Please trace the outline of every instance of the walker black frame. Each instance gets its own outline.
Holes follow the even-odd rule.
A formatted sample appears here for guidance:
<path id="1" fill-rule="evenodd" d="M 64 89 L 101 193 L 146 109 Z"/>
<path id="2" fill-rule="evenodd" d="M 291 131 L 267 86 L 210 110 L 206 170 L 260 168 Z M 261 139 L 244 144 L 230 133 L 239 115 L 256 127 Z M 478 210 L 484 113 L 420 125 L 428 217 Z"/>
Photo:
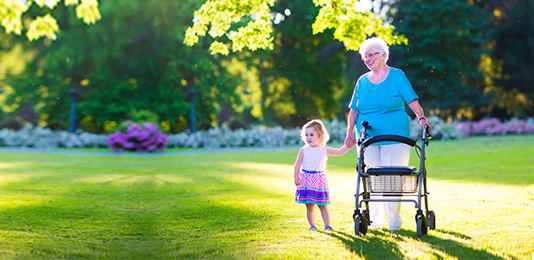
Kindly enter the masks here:
<path id="1" fill-rule="evenodd" d="M 367 121 L 363 121 L 358 142 L 359 152 L 358 164 L 356 166 L 358 177 L 356 186 L 355 203 L 355 208 L 353 216 L 355 235 L 360 236 L 364 236 L 367 232 L 368 228 L 371 224 L 369 210 L 369 202 L 414 202 L 416 210 L 415 218 L 417 229 L 417 237 L 421 237 L 427 234 L 428 230 L 435 230 L 435 215 L 434 211 L 428 209 L 428 197 L 425 162 L 426 158 L 425 147 L 428 146 L 430 135 L 426 126 L 422 130 L 421 146 L 419 146 L 415 140 L 397 135 L 381 135 L 368 138 L 367 130 L 372 128 Z M 391 167 L 366 167 L 364 160 L 366 148 L 372 144 L 386 141 L 392 141 L 406 144 L 414 148 L 420 157 L 418 172 L 414 166 L 409 166 L 401 167 L 397 166 Z M 370 186 L 373 178 L 386 180 L 384 185 L 378 187 Z M 406 188 L 405 181 L 407 178 L 415 182 L 415 187 Z M 413 199 L 386 198 L 389 197 L 408 197 L 417 197 Z M 382 199 L 371 198 L 371 195 L 381 195 Z M 424 199 L 425 208 L 424 215 L 421 203 Z M 388 180 L 394 179 L 394 183 L 387 183 Z M 360 194 L 360 185 L 364 189 Z M 385 176 L 393 176 L 386 179 Z"/>

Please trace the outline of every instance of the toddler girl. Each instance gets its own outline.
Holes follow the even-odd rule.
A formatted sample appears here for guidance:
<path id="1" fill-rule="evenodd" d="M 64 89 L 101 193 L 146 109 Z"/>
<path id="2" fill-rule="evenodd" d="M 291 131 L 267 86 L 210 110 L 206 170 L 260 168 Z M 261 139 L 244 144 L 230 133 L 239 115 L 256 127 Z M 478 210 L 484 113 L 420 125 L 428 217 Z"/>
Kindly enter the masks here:
<path id="1" fill-rule="evenodd" d="M 315 204 L 319 207 L 325 226 L 324 231 L 333 231 L 330 225 L 330 213 L 327 205 L 330 204 L 328 181 L 325 172 L 324 172 L 328 155 L 339 156 L 348 152 L 353 147 L 344 145 L 340 148 L 331 148 L 325 146 L 329 139 L 329 135 L 322 121 L 316 119 L 310 121 L 303 126 L 301 130 L 301 139 L 306 143 L 299 151 L 294 167 L 294 181 L 297 188 L 295 199 L 296 203 L 306 204 L 307 212 L 307 219 L 310 226 L 309 231 L 317 231 L 315 220 Z"/>

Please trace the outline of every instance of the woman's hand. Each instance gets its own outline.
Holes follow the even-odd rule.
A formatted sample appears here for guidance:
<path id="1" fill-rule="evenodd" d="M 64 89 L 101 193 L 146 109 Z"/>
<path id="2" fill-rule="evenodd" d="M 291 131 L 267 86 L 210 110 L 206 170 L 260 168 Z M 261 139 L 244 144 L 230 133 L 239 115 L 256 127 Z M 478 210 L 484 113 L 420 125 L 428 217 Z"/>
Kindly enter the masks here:
<path id="1" fill-rule="evenodd" d="M 424 113 L 423 109 L 419 103 L 420 102 L 416 99 L 415 99 L 408 104 L 408 105 L 412 111 L 413 111 L 417 118 L 419 123 L 424 129 L 425 125 L 430 130 L 432 129 L 432 125 L 429 123 L 424 115 Z"/>
<path id="2" fill-rule="evenodd" d="M 427 121 L 425 117 L 422 117 L 418 119 L 419 123 L 420 124 L 422 128 L 427 127 L 428 127 L 428 130 L 432 130 L 432 126 L 430 122 Z"/>
<path id="3" fill-rule="evenodd" d="M 351 148 L 352 147 L 356 144 L 356 140 L 354 136 L 350 135 L 346 136 L 344 143 L 347 147 Z"/>

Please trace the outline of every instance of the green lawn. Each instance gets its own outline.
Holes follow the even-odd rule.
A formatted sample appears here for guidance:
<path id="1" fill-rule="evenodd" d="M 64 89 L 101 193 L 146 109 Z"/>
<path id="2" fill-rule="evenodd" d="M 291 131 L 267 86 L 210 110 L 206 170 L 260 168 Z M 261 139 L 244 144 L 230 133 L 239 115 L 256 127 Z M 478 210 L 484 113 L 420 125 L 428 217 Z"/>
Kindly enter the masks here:
<path id="1" fill-rule="evenodd" d="M 364 237 L 354 237 L 352 218 L 356 177 L 354 169 L 355 152 L 341 157 L 330 157 L 327 168 L 330 184 L 333 233 L 308 232 L 304 206 L 293 203 L 294 188 L 292 171 L 297 149 L 151 157 L 43 154 L 0 152 L 0 259 L 55 259 L 59 258 L 96 259 L 179 259 L 188 258 L 229 259 L 274 258 L 307 259 L 311 257 L 331 259 L 385 258 L 464 259 L 530 259 L 534 248 L 534 136 L 506 136 L 502 137 L 477 137 L 445 142 L 433 141 L 428 148 L 429 202 L 437 217 L 437 229 L 420 239 L 415 235 L 414 204 L 404 203 L 402 207 L 403 227 L 401 231 L 372 230 Z M 323 223 L 317 213 L 320 231 Z"/>

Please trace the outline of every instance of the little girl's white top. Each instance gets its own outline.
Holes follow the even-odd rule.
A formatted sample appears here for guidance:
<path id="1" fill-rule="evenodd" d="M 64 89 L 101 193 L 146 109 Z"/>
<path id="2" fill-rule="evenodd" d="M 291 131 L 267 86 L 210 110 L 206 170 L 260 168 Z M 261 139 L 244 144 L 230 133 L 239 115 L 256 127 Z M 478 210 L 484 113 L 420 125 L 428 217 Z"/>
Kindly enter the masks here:
<path id="1" fill-rule="evenodd" d="M 303 155 L 302 170 L 311 171 L 317 171 L 324 172 L 326 167 L 327 157 L 327 147 L 325 146 L 317 147 L 313 147 L 306 144 L 303 148 Z"/>

